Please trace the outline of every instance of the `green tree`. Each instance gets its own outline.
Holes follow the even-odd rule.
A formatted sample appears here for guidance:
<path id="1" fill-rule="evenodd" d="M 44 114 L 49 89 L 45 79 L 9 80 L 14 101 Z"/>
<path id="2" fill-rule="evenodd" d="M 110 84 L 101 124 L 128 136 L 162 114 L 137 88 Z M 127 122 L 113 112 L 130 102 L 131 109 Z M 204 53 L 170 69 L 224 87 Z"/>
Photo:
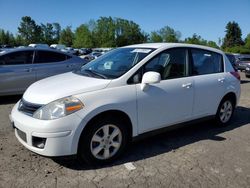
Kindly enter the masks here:
<path id="1" fill-rule="evenodd" d="M 163 38 L 161 36 L 157 31 L 153 31 L 152 33 L 151 31 L 150 38 L 150 42 L 163 42 Z"/>
<path id="2" fill-rule="evenodd" d="M 54 44 L 54 37 L 55 33 L 53 29 L 53 25 L 51 23 L 47 23 L 45 26 L 45 24 L 41 24 L 42 34 L 42 39 L 44 43 L 51 45 L 53 42 Z"/>
<path id="3" fill-rule="evenodd" d="M 226 26 L 226 34 L 223 41 L 222 48 L 228 48 L 236 46 L 240 46 L 244 44 L 244 43 L 241 37 L 242 37 L 242 34 L 241 29 L 238 24 L 239 23 L 237 23 L 233 21 L 234 22 L 228 22 Z"/>
<path id="4" fill-rule="evenodd" d="M 77 48 L 83 48 L 81 47 L 90 48 L 94 47 L 94 45 L 91 31 L 89 30 L 88 25 L 84 24 L 80 25 L 76 30 L 75 34 L 75 38 L 73 42 L 73 46 Z"/>
<path id="5" fill-rule="evenodd" d="M 8 31 L 4 31 L 3 29 L 0 29 L 0 44 L 6 44 L 8 45 L 15 46 L 16 44 L 14 35 Z"/>
<path id="6" fill-rule="evenodd" d="M 207 46 L 219 49 L 219 46 L 215 43 L 217 42 L 212 41 L 208 41 L 206 45 Z"/>
<path id="7" fill-rule="evenodd" d="M 162 28 L 159 31 L 159 32 L 162 37 L 164 42 L 179 42 L 181 35 L 182 34 L 178 31 L 176 31 L 172 28 L 168 26 L 166 26 Z"/>
<path id="8" fill-rule="evenodd" d="M 215 43 L 217 42 L 212 41 L 208 41 L 204 39 L 199 35 L 198 36 L 195 32 L 192 36 L 193 37 L 189 37 L 184 40 L 185 43 L 194 44 L 207 46 L 219 49 L 219 46 Z"/>
<path id="9" fill-rule="evenodd" d="M 114 47 L 116 46 L 115 37 L 115 23 L 112 17 L 100 17 L 97 21 L 96 28 L 94 29 L 95 41 L 96 44 L 94 45 L 101 47 Z"/>
<path id="10" fill-rule="evenodd" d="M 201 36 L 196 34 L 195 32 L 192 36 L 193 37 L 189 37 L 184 40 L 185 43 L 191 44 L 206 45 L 207 43 L 207 41 L 203 39 L 202 38 Z"/>
<path id="11" fill-rule="evenodd" d="M 117 19 L 114 19 L 115 25 L 115 42 L 116 46 L 121 46 L 133 44 L 138 43 L 146 42 L 147 40 L 147 34 L 141 31 L 140 26 L 132 21 L 127 20 L 119 18 L 115 18 Z"/>
<path id="12" fill-rule="evenodd" d="M 25 44 L 27 45 L 31 43 L 37 43 L 41 42 L 42 38 L 42 30 L 41 26 L 37 25 L 33 19 L 30 18 L 32 17 L 27 16 L 23 16 L 25 17 L 22 17 L 20 25 L 18 28 L 18 31 L 20 35 L 23 39 Z"/>
<path id="13" fill-rule="evenodd" d="M 20 35 L 16 35 L 15 40 L 15 45 L 17 46 L 21 46 L 25 45 L 25 43 L 23 39 Z"/>
<path id="14" fill-rule="evenodd" d="M 250 33 L 249 33 L 246 38 L 245 41 L 245 47 L 249 49 L 250 49 Z"/>
<path id="15" fill-rule="evenodd" d="M 168 26 L 166 26 L 160 29 L 161 30 L 151 32 L 150 37 L 150 42 L 179 42 L 181 37 L 181 33 L 179 31 L 175 31 L 174 29 Z"/>
<path id="16" fill-rule="evenodd" d="M 66 28 L 61 31 L 61 33 L 59 43 L 62 44 L 66 45 L 67 46 L 72 46 L 74 38 L 74 33 L 72 31 L 70 26 L 67 26 Z"/>
<path id="17" fill-rule="evenodd" d="M 61 27 L 59 23 L 53 23 L 54 33 L 54 43 L 59 43 L 61 31 Z"/>

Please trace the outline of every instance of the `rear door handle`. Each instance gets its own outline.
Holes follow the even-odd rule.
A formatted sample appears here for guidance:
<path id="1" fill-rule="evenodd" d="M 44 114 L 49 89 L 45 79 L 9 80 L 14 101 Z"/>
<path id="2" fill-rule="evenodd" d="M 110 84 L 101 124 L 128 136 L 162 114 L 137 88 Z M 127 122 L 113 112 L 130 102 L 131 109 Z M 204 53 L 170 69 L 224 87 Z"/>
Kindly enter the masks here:
<path id="1" fill-rule="evenodd" d="M 187 84 L 182 84 L 182 87 L 185 88 L 191 88 L 192 87 L 192 83 L 185 83 Z"/>
<path id="2" fill-rule="evenodd" d="M 219 78 L 218 81 L 222 83 L 224 82 L 225 78 Z"/>

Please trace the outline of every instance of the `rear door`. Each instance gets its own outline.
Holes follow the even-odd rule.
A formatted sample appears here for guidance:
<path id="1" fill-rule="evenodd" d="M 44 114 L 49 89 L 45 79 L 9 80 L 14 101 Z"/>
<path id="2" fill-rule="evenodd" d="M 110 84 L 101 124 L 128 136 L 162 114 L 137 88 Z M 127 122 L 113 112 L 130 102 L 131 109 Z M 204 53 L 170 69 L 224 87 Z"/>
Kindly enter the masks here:
<path id="1" fill-rule="evenodd" d="M 223 98 L 225 91 L 225 81 L 226 83 L 225 77 L 223 59 L 222 55 L 217 53 L 205 50 L 197 49 L 190 49 L 190 57 L 192 65 L 191 75 L 193 76 L 195 92 L 194 95 L 194 101 L 193 114 L 194 118 L 196 118 L 215 114 L 221 99 Z"/>
<path id="2" fill-rule="evenodd" d="M 38 80 L 51 76 L 67 72 L 72 71 L 76 65 L 71 59 L 72 57 L 68 55 L 61 53 L 52 51 L 44 50 L 36 50 L 35 56 L 34 65 L 36 72 L 36 80 Z"/>
<path id="3" fill-rule="evenodd" d="M 35 73 L 33 67 L 33 63 L 32 65 L 34 51 L 32 50 L 24 50 L 26 51 L 21 51 L 13 52 L 0 56 L 0 95 L 16 94 L 20 94 L 24 92 L 27 88 L 29 86 L 34 82 L 35 82 Z"/>

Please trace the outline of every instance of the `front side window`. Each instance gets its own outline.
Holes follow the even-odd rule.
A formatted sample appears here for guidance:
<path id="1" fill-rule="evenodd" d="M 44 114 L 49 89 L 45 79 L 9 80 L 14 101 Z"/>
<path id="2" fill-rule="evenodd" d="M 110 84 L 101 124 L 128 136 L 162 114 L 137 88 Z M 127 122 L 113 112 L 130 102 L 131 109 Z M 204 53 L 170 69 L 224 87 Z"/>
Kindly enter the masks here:
<path id="1" fill-rule="evenodd" d="M 157 55 L 146 64 L 143 72 L 154 71 L 160 73 L 161 75 L 162 80 L 169 79 L 178 78 L 183 77 L 187 75 L 186 70 L 186 63 L 187 65 L 186 58 L 186 50 L 183 48 L 175 48 L 173 49 L 167 50 Z"/>
<path id="2" fill-rule="evenodd" d="M 32 63 L 33 55 L 33 51 L 21 51 L 17 52 L 14 52 L 10 53 L 0 56 L 0 65 L 15 65 L 30 64 Z"/>
<path id="3" fill-rule="evenodd" d="M 83 66 L 80 70 L 74 72 L 77 74 L 79 74 L 87 76 L 100 78 L 107 79 L 114 79 L 119 77 L 124 74 L 129 70 L 135 65 L 147 56 L 153 51 L 153 49 L 145 48 L 120 48 L 113 50 L 101 56 L 95 60 Z"/>
<path id="4" fill-rule="evenodd" d="M 35 63 L 50 63 L 64 61 L 68 58 L 67 57 L 65 54 L 54 52 L 48 51 L 44 51 L 40 50 L 42 51 L 37 51 L 36 54 Z"/>
<path id="5" fill-rule="evenodd" d="M 191 56 L 193 64 L 192 75 L 198 75 L 211 74 L 216 73 L 223 72 L 223 60 L 222 55 L 212 52 L 204 50 L 195 49 L 191 49 Z"/>

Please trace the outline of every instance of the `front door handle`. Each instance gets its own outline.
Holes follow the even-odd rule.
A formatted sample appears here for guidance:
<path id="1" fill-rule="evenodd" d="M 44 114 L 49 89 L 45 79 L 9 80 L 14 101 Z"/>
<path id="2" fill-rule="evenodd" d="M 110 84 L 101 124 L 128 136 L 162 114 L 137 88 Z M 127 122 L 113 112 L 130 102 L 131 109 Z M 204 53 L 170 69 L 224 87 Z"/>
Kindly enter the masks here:
<path id="1" fill-rule="evenodd" d="M 191 88 L 192 87 L 192 83 L 185 83 L 187 84 L 182 84 L 182 87 L 185 88 Z"/>

